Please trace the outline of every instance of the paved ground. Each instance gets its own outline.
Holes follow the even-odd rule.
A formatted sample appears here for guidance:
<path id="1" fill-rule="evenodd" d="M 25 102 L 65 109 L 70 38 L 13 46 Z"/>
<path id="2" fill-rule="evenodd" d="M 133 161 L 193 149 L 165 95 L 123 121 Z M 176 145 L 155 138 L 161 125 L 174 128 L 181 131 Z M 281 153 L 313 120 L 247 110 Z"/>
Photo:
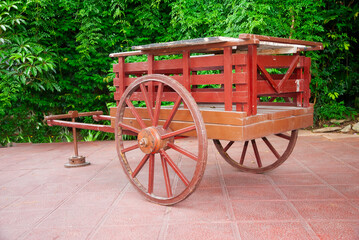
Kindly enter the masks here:
<path id="1" fill-rule="evenodd" d="M 80 143 L 80 150 L 92 164 L 87 167 L 72 169 L 62 167 L 67 157 L 72 154 L 72 145 L 68 143 L 40 144 L 25 144 L 10 148 L 0 148 L 0 239 L 186 239 L 359 239 L 359 138 L 339 138 L 331 139 L 321 136 L 301 136 L 290 159 L 279 168 L 267 174 L 255 175 L 238 172 L 222 160 L 211 142 L 209 146 L 209 157 L 206 172 L 199 188 L 186 200 L 172 207 L 159 206 L 145 201 L 129 184 L 121 168 L 114 149 L 114 142 L 96 142 Z"/>

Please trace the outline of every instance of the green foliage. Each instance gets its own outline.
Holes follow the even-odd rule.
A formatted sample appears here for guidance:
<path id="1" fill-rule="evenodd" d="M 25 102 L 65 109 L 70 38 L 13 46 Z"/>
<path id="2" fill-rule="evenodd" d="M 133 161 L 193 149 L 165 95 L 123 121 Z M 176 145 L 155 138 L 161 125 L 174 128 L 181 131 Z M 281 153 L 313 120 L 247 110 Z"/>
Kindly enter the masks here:
<path id="1" fill-rule="evenodd" d="M 343 101 L 340 102 L 332 101 L 331 100 L 330 104 L 326 104 L 316 108 L 315 117 L 319 119 L 320 120 L 341 119 L 346 119 L 344 118 L 350 117 L 355 120 L 355 117 L 358 113 L 353 108 L 345 106 Z"/>
<path id="2" fill-rule="evenodd" d="M 107 56 L 112 52 L 129 51 L 131 46 L 151 43 L 212 36 L 227 36 L 236 37 L 241 33 L 250 33 L 323 42 L 325 51 L 305 53 L 312 58 L 312 101 L 316 103 L 315 112 L 316 120 L 320 120 L 356 114 L 353 107 L 359 93 L 358 47 L 357 36 L 359 9 L 358 2 L 351 0 L 334 1 L 314 0 L 299 1 L 295 0 L 172 0 L 113 0 L 105 1 L 85 0 L 81 1 L 65 0 L 0 0 L 0 144 L 5 145 L 12 142 L 44 142 L 71 141 L 71 134 L 67 128 L 55 127 L 48 127 L 43 119 L 43 115 L 64 113 L 71 110 L 86 111 L 101 110 L 108 114 L 108 106 L 114 106 L 112 80 L 114 76 L 111 65 L 116 62 Z M 84 130 L 81 134 L 83 139 L 113 139 L 113 134 L 88 132 Z M 126 62 L 147 61 L 146 56 L 133 56 L 126 58 Z M 181 58 L 177 55 L 171 56 L 156 56 L 155 60 Z M 210 85 L 199 87 L 220 87 Z M 81 121 L 92 122 L 86 118 Z M 197 74 L 213 74 L 207 72 Z"/>

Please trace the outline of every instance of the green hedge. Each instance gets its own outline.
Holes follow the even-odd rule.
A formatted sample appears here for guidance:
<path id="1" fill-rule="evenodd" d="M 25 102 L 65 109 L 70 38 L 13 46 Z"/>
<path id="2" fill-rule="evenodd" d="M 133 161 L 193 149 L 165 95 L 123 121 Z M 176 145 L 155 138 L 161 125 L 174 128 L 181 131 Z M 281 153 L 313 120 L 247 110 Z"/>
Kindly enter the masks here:
<path id="1" fill-rule="evenodd" d="M 113 102 L 113 93 L 111 68 L 113 60 L 107 56 L 112 52 L 127 51 L 134 45 L 210 36 L 228 36 L 235 37 L 242 32 L 323 42 L 324 51 L 308 53 L 312 59 L 312 102 L 316 102 L 315 119 L 318 123 L 329 118 L 342 118 L 348 115 L 355 115 L 358 108 L 359 78 L 357 51 L 358 47 L 357 36 L 359 7 L 357 1 L 311 0 L 304 1 L 288 0 L 255 1 L 243 0 L 196 0 L 154 0 L 141 1 L 135 0 L 114 0 L 106 1 L 84 0 L 80 1 L 66 0 L 38 0 L 12 1 L 0 1 L 0 144 L 5 145 L 11 142 L 45 142 L 70 140 L 68 130 L 60 127 L 49 128 L 43 120 L 43 115 L 63 113 L 72 110 L 86 111 L 99 110 L 108 111 L 107 105 Z M 110 134 L 96 135 L 92 132 L 82 131 L 83 137 L 88 140 L 112 138 Z M 137 61 L 136 56 L 128 61 Z M 83 121 L 92 122 L 89 117 Z"/>

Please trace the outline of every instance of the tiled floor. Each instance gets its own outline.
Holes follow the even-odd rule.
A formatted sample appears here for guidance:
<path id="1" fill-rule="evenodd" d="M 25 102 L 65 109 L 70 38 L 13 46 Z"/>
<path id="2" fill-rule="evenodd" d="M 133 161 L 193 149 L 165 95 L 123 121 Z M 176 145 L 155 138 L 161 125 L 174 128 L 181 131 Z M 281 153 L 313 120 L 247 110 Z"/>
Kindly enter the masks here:
<path id="1" fill-rule="evenodd" d="M 114 142 L 80 142 L 80 151 L 92 165 L 81 168 L 64 168 L 65 159 L 72 154 L 72 145 L 68 143 L 40 144 L 24 144 L 9 148 L 0 148 L 0 239 L 172 239 L 331 239 L 359 239 L 359 138 L 338 138 L 330 139 L 320 136 L 301 136 L 291 157 L 279 168 L 269 173 L 257 175 L 239 172 L 226 163 L 216 151 L 214 146 L 210 140 L 207 168 L 199 188 L 186 200 L 172 207 L 161 206 L 145 201 L 128 182 L 122 170 L 115 151 Z"/>

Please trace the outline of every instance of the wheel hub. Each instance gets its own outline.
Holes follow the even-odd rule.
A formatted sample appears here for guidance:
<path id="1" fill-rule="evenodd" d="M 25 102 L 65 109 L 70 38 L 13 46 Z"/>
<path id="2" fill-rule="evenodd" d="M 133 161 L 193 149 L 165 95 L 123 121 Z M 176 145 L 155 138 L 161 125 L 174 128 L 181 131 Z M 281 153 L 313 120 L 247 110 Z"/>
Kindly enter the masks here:
<path id="1" fill-rule="evenodd" d="M 139 147 L 141 151 L 147 154 L 160 152 L 159 151 L 160 149 L 165 148 L 169 139 L 167 139 L 161 140 L 161 135 L 162 135 L 167 132 L 162 128 L 160 127 L 150 127 L 143 129 L 138 135 L 138 141 Z"/>

